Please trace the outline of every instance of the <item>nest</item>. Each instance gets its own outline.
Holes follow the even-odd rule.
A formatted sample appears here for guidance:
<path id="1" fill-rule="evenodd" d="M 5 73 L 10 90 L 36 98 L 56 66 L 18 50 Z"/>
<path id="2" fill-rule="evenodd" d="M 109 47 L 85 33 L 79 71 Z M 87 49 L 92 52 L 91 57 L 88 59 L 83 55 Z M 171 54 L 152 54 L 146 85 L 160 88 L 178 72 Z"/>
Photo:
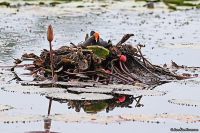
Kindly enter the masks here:
<path id="1" fill-rule="evenodd" d="M 64 82 L 73 80 L 80 81 L 91 81 L 107 83 L 119 83 L 135 85 L 143 86 L 145 85 L 155 85 L 161 83 L 161 81 L 167 80 L 180 79 L 185 79 L 189 77 L 179 76 L 162 67 L 155 65 L 151 64 L 143 55 L 141 51 L 142 45 L 140 44 L 135 48 L 130 45 L 124 43 L 134 34 L 127 34 L 115 45 L 110 45 L 106 48 L 99 46 L 93 47 L 92 49 L 84 46 L 80 47 L 72 46 L 63 46 L 58 49 L 53 51 L 53 59 L 54 63 L 53 66 L 56 73 L 57 77 L 56 77 L 58 81 L 64 81 Z M 37 74 L 35 81 L 36 80 L 41 80 L 40 75 L 47 78 L 51 78 L 51 68 L 50 53 L 48 50 L 44 49 L 39 57 L 32 53 L 30 54 L 24 54 L 23 58 L 35 58 L 34 64 L 35 68 L 33 70 L 31 74 Z M 126 57 L 126 61 L 121 60 L 120 57 L 122 55 Z M 107 51 L 109 54 L 105 54 Z M 46 78 L 42 78 L 43 81 Z"/>

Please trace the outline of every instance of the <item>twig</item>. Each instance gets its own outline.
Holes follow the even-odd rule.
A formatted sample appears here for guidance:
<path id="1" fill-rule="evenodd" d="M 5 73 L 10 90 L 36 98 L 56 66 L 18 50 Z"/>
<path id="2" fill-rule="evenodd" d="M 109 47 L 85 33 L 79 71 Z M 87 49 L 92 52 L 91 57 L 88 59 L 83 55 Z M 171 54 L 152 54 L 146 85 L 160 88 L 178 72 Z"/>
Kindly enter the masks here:
<path id="1" fill-rule="evenodd" d="M 113 70 L 121 77 L 134 83 L 137 83 L 131 79 L 128 78 L 117 72 L 118 71 L 114 68 Z"/>
<path id="2" fill-rule="evenodd" d="M 113 79 L 112 75 L 111 77 L 110 75 L 110 81 L 114 80 Z M 111 67 L 111 73 L 113 73 L 113 67 Z"/>
<path id="3" fill-rule="evenodd" d="M 128 81 L 116 75 L 111 73 L 107 73 L 102 71 L 99 71 L 95 70 L 97 71 L 93 71 L 79 72 L 80 73 L 79 74 L 84 74 L 95 73 L 96 74 L 101 73 L 107 75 L 113 76 L 127 83 L 130 83 Z M 63 71 L 67 74 L 72 75 L 76 75 L 77 73 L 72 73 L 65 71 Z"/>
<path id="4" fill-rule="evenodd" d="M 122 44 L 128 40 L 131 36 L 134 36 L 134 34 L 127 34 L 125 35 L 124 35 L 120 41 L 116 44 L 116 47 L 122 46 L 120 45 Z"/>
<path id="5" fill-rule="evenodd" d="M 71 42 L 69 43 L 75 47 L 78 47 L 73 43 Z"/>
<path id="6" fill-rule="evenodd" d="M 158 76 L 153 73 L 147 68 L 143 65 L 132 55 L 131 56 L 132 58 L 144 68 L 150 73 L 154 76 L 160 79 L 162 78 Z"/>
<path id="7" fill-rule="evenodd" d="M 120 61 L 119 60 L 119 64 L 122 71 L 126 74 L 132 78 L 141 82 L 143 82 L 138 79 L 134 77 L 130 74 L 125 71 L 122 66 L 122 62 Z M 125 64 L 124 63 L 124 65 L 125 65 Z"/>
<path id="8" fill-rule="evenodd" d="M 136 107 L 137 107 L 142 97 L 141 95 L 135 106 Z"/>
<path id="9" fill-rule="evenodd" d="M 143 60 L 144 66 L 146 66 L 145 60 L 143 55 L 139 47 L 137 45 L 137 48 Z"/>
<path id="10" fill-rule="evenodd" d="M 131 73 L 129 69 L 126 67 L 125 63 L 122 62 L 122 64 L 128 73 Z"/>
<path id="11" fill-rule="evenodd" d="M 99 80 L 99 75 L 96 80 L 97 83 Z"/>
<path id="12" fill-rule="evenodd" d="M 118 73 L 122 75 L 121 71 L 120 71 L 115 65 L 114 68 L 117 72 Z"/>

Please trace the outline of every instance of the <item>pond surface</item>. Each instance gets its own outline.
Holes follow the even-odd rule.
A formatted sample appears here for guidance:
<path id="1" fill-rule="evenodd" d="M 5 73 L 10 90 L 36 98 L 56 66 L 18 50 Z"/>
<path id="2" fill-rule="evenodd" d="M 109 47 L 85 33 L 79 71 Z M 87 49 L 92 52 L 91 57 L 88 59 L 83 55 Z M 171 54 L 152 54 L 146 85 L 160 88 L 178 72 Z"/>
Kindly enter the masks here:
<path id="1" fill-rule="evenodd" d="M 199 58 L 200 54 L 198 47 L 200 48 L 200 10 L 196 10 L 169 12 L 146 13 L 125 11 L 120 10 L 108 12 L 98 15 L 91 14 L 69 15 L 61 15 L 63 16 L 51 15 L 11 14 L 0 14 L 0 66 L 12 65 L 14 60 L 10 57 L 21 58 L 22 54 L 27 53 L 34 53 L 38 56 L 43 49 L 49 49 L 48 41 L 46 39 L 46 33 L 48 25 L 52 24 L 54 32 L 53 49 L 56 49 L 64 45 L 68 46 L 70 42 L 77 44 L 85 39 L 85 34 L 93 30 L 99 33 L 104 40 L 111 40 L 114 45 L 121 39 L 124 34 L 132 33 L 136 36 L 130 38 L 126 43 L 130 43 L 131 45 L 135 46 L 139 43 L 147 45 L 142 50 L 143 54 L 154 64 L 171 64 L 171 59 L 180 65 L 195 66 L 200 66 Z M 172 114 L 187 114 L 199 116 L 200 107 L 188 106 L 183 106 L 169 103 L 168 100 L 175 99 L 187 99 L 200 101 L 199 92 L 199 84 L 182 84 L 171 82 L 155 87 L 154 90 L 164 91 L 167 93 L 162 96 L 143 96 L 139 102 L 145 106 L 135 107 L 136 101 L 130 102 L 129 107 L 116 107 L 110 111 L 103 110 L 97 113 L 99 116 L 117 116 L 121 114 L 161 114 L 165 113 Z M 195 123 L 183 123 L 172 120 L 166 120 L 165 123 L 158 123 L 137 122 L 127 121 L 119 123 L 102 124 L 78 123 L 69 123 L 52 121 L 51 126 L 51 131 L 67 133 L 66 132 L 122 132 L 162 132 L 166 133 L 170 132 L 170 128 L 182 128 L 199 129 L 199 122 Z M 27 114 L 47 115 L 49 103 L 49 99 L 38 94 L 32 94 L 28 95 L 17 93 L 8 92 L 0 90 L 0 104 L 13 106 L 15 108 L 3 112 L 10 115 Z M 7 124 L 0 122 L 0 132 L 19 133 L 27 131 L 44 131 L 44 121 L 25 123 L 11 123 Z M 75 109 L 71 108 L 65 103 L 60 103 L 53 100 L 51 110 L 51 115 L 58 114 L 73 113 L 77 113 Z M 174 49 L 163 47 L 163 44 L 175 44 L 190 43 L 199 46 L 195 49 L 189 48 L 178 48 Z M 0 87 L 7 86 L 12 86 L 16 84 L 15 80 L 8 84 L 1 84 Z M 15 71 L 18 74 L 29 72 L 19 68 Z M 3 67 L 0 72 L 7 73 L 11 73 Z M 20 77 L 24 80 L 32 80 L 32 77 Z M 78 113 L 86 113 L 82 107 Z M 4 79 L 8 81 L 12 79 L 12 77 Z"/>

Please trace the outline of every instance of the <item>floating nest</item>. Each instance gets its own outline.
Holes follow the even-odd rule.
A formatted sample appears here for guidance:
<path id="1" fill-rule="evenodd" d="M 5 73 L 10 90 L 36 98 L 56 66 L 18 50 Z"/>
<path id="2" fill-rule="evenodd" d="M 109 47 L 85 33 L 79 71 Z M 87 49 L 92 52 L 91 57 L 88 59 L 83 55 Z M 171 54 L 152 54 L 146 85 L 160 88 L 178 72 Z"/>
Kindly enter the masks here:
<path id="1" fill-rule="evenodd" d="M 60 81 L 64 82 L 73 81 L 85 81 L 110 84 L 115 83 L 120 83 L 124 84 L 135 85 L 143 87 L 146 85 L 156 85 L 166 80 L 183 79 L 192 78 L 187 76 L 179 76 L 165 68 L 152 64 L 142 55 L 141 48 L 145 46 L 140 44 L 135 48 L 130 45 L 124 43 L 134 34 L 126 34 L 116 45 L 112 45 L 112 44 L 105 48 L 101 46 L 86 46 L 79 47 L 74 45 L 72 46 L 63 46 L 58 49 L 53 51 L 53 65 L 56 75 L 53 77 L 55 81 Z M 24 54 L 21 59 L 34 58 L 34 66 L 31 73 L 34 77 L 36 81 L 41 80 L 52 78 L 51 73 L 51 69 L 50 52 L 44 48 L 39 57 L 33 53 L 29 54 Z M 16 62 L 15 68 L 23 60 L 16 59 L 15 64 Z M 12 69 L 14 70 L 14 66 Z"/>

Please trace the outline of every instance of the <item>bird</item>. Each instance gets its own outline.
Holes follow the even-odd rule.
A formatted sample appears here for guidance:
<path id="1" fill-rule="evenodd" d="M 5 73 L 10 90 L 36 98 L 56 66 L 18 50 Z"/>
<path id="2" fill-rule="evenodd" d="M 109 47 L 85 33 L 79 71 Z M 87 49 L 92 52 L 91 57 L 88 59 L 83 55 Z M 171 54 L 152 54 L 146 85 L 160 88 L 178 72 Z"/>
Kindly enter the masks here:
<path id="1" fill-rule="evenodd" d="M 105 41 L 101 38 L 99 37 L 99 33 L 94 32 L 96 31 L 91 31 L 90 33 L 90 37 L 89 37 L 82 43 L 78 45 L 79 47 L 84 46 L 96 45 L 106 47 L 110 45 L 111 44 Z"/>
<path id="2" fill-rule="evenodd" d="M 155 2 L 157 1 L 152 1 L 148 3 L 143 6 L 143 7 L 147 6 L 147 8 L 153 9 L 154 7 L 154 2 Z"/>

